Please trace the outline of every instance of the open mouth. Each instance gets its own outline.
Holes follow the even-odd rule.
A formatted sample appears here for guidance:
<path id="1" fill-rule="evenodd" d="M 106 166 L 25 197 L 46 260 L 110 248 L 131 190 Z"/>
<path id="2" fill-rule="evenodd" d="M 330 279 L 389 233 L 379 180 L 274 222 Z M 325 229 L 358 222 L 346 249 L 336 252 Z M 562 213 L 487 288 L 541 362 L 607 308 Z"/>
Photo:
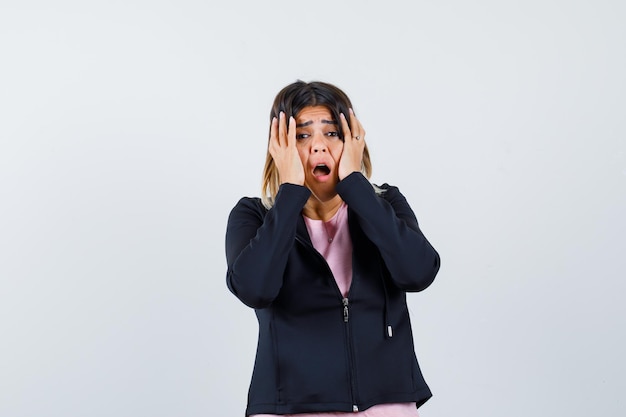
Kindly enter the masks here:
<path id="1" fill-rule="evenodd" d="M 316 165 L 313 171 L 314 176 L 321 176 L 330 174 L 330 168 L 328 167 L 324 164 L 319 164 L 317 165 Z"/>

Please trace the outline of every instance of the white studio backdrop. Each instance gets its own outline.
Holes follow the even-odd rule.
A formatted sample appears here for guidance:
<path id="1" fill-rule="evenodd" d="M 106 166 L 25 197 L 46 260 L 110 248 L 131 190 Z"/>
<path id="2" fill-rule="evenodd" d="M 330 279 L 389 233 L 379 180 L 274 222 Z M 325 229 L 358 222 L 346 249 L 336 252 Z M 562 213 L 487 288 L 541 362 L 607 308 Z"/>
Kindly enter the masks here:
<path id="1" fill-rule="evenodd" d="M 228 213 L 241 196 L 258 195 L 267 137 L 270 105 L 278 90 L 297 79 L 330 81 L 347 91 L 366 130 L 374 166 L 373 182 L 398 185 L 413 206 L 424 232 L 443 257 L 441 273 L 427 292 L 409 295 L 418 358 L 435 396 L 420 410 L 423 417 L 619 416 L 626 414 L 624 320 L 626 204 L 626 5 L 619 1 L 313 1 L 27 1 L 1 0 L 0 19 L 0 417 L 158 417 L 243 416 L 256 339 L 255 315 L 228 292 L 225 283 L 224 233 Z"/>

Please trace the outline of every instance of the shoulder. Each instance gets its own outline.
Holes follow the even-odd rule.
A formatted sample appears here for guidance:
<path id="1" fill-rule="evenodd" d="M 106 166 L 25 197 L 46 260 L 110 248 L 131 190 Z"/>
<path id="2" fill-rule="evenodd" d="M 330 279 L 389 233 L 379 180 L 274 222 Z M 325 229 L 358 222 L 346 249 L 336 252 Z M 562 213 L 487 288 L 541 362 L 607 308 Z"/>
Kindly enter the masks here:
<path id="1" fill-rule="evenodd" d="M 245 196 L 240 198 L 236 205 L 237 206 L 241 205 L 246 206 L 253 206 L 255 207 L 262 206 L 261 198 L 257 197 L 251 197 Z"/>
<path id="2" fill-rule="evenodd" d="M 387 183 L 383 183 L 382 185 L 379 185 L 372 183 L 372 185 L 376 194 L 381 197 L 384 198 L 395 195 L 400 194 L 398 187 L 391 185 Z"/>
<path id="3" fill-rule="evenodd" d="M 267 212 L 267 210 L 262 203 L 261 199 L 258 197 L 241 197 L 231 211 L 230 217 L 251 216 L 263 218 Z"/>
<path id="4" fill-rule="evenodd" d="M 381 185 L 372 184 L 375 190 L 376 195 L 383 200 L 395 207 L 405 206 L 409 204 L 405 195 L 401 192 L 397 186 L 388 184 L 389 183 L 384 183 Z"/>

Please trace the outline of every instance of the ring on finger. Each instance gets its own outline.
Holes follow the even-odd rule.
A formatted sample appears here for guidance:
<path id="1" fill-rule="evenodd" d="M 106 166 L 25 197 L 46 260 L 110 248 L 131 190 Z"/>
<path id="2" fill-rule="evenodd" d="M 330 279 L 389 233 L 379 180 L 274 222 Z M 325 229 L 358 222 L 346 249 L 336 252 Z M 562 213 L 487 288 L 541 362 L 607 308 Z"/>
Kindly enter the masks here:
<path id="1" fill-rule="evenodd" d="M 360 136 L 358 135 L 354 137 L 357 141 L 360 140 Z"/>

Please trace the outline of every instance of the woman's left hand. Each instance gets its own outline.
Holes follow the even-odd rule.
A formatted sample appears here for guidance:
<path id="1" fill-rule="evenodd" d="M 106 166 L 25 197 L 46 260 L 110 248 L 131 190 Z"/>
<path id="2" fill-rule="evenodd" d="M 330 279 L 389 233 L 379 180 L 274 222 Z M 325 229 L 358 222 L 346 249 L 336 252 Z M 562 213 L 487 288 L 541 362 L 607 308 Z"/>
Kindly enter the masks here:
<path id="1" fill-rule="evenodd" d="M 344 145 L 340 161 L 338 174 L 340 181 L 352 173 L 361 171 L 362 162 L 365 144 L 365 131 L 351 109 L 350 110 L 350 122 L 352 129 L 347 124 L 346 116 L 342 113 L 340 116 L 344 139 Z"/>

